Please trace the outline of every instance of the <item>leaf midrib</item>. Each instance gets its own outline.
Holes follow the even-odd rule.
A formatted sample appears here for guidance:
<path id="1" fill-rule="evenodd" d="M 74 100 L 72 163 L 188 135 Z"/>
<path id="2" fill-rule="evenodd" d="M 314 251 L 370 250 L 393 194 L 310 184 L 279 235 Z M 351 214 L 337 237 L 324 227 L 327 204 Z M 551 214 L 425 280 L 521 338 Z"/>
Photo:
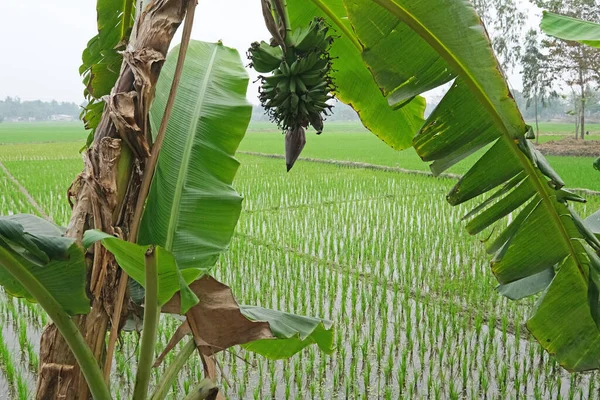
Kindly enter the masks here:
<path id="1" fill-rule="evenodd" d="M 576 264 L 581 274 L 586 276 L 576 251 L 555 207 L 551 203 L 551 196 L 546 187 L 546 183 L 540 181 L 531 162 L 517 147 L 495 106 L 477 80 L 469 74 L 468 70 L 437 37 L 413 15 L 409 11 L 392 0 L 372 0 L 404 22 L 420 36 L 442 56 L 447 63 L 463 78 L 474 94 L 487 110 L 490 115 L 503 134 L 503 138 L 514 152 L 527 173 L 533 181 L 540 196 L 551 217 Z"/>
<path id="2" fill-rule="evenodd" d="M 133 8 L 133 0 L 124 0 L 123 7 L 123 12 L 121 18 L 121 40 L 127 39 L 127 31 L 129 30 L 131 22 L 131 15 Z"/>
<path id="3" fill-rule="evenodd" d="M 352 43 L 359 51 L 362 51 L 362 47 L 357 38 L 354 34 L 328 6 L 324 4 L 322 0 L 311 0 L 314 4 L 316 6 L 322 10 L 339 28 L 344 34 Z"/>
<path id="4" fill-rule="evenodd" d="M 194 141 L 199 119 L 198 117 L 202 111 L 205 99 L 205 95 L 214 70 L 216 57 L 219 47 L 215 44 L 211 58 L 207 66 L 206 71 L 198 97 L 195 106 L 194 112 L 192 115 L 193 120 L 189 127 L 181 164 L 175 188 L 169 219 L 169 225 L 167 231 L 165 245 L 166 250 L 171 251 L 177 226 L 179 221 L 181 200 L 184 186 L 190 165 L 193 141 Z"/>

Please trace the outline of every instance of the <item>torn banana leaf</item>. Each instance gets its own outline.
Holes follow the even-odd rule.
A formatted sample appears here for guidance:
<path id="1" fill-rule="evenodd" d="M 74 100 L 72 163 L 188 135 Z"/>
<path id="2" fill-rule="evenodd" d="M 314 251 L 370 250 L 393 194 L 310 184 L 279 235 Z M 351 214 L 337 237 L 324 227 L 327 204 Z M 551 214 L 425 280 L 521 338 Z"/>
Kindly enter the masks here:
<path id="1" fill-rule="evenodd" d="M 166 352 L 173 348 L 186 334 L 192 333 L 202 354 L 209 356 L 239 344 L 247 350 L 255 352 L 271 359 L 279 359 L 288 358 L 299 352 L 309 345 L 316 344 L 323 353 L 329 354 L 333 351 L 334 329 L 331 321 L 308 317 L 252 306 L 239 306 L 229 287 L 209 276 L 205 276 L 189 286 L 199 299 L 199 303 L 186 313 L 187 320 L 177 331 L 167 347 Z M 178 314 L 180 307 L 179 294 L 161 308 L 163 312 Z M 160 361 L 165 355 L 164 351 L 159 358 Z"/>
<path id="2" fill-rule="evenodd" d="M 474 234 L 495 227 L 487 243 L 488 252 L 493 255 L 492 270 L 501 285 L 500 291 L 512 298 L 521 298 L 545 290 L 527 325 L 532 334 L 566 369 L 578 371 L 600 368 L 600 338 L 598 304 L 597 258 L 594 253 L 600 249 L 598 240 L 569 206 L 569 201 L 582 201 L 563 189 L 564 182 L 526 138 L 529 130 L 511 94 L 481 21 L 470 1 L 360 0 L 344 0 L 354 32 L 363 49 L 362 55 L 374 78 L 391 103 L 401 107 L 407 95 L 418 95 L 454 78 L 448 91 L 413 139 L 413 145 L 422 159 L 431 163 L 432 172 L 438 174 L 483 148 L 480 157 L 446 197 L 453 206 L 473 200 L 475 208 L 466 217 L 468 231 Z M 512 222 L 505 223 L 507 215 L 513 215 Z"/>
<path id="3" fill-rule="evenodd" d="M 287 0 L 291 24 L 293 28 L 305 26 L 316 17 L 323 17 L 339 37 L 335 39 L 330 51 L 334 70 L 331 74 L 336 86 L 335 95 L 338 100 L 349 105 L 356 111 L 365 127 L 391 147 L 398 150 L 409 148 L 415 131 L 422 125 L 425 108 L 425 102 L 424 98 L 408 91 L 403 95 L 406 99 L 403 108 L 395 108 L 389 105 L 371 76 L 367 67 L 361 59 L 361 46 L 350 24 L 343 0 Z"/>
<path id="4" fill-rule="evenodd" d="M 135 0 L 97 0 L 96 4 L 98 33 L 88 43 L 82 55 L 82 64 L 79 69 L 85 88 L 84 94 L 88 103 L 84 108 L 82 115 L 86 128 L 92 130 L 91 138 L 99 122 L 104 108 L 102 97 L 109 94 L 116 82 L 119 75 L 123 58 L 122 53 L 130 37 L 135 15 Z"/>
<path id="5" fill-rule="evenodd" d="M 268 322 L 273 335 L 276 339 L 263 339 L 242 345 L 245 349 L 259 354 L 270 359 L 286 359 L 301 351 L 309 345 L 316 344 L 323 353 L 330 354 L 334 351 L 334 339 L 333 322 L 317 318 L 302 316 L 254 306 L 241 306 L 242 313 L 251 320 Z"/>

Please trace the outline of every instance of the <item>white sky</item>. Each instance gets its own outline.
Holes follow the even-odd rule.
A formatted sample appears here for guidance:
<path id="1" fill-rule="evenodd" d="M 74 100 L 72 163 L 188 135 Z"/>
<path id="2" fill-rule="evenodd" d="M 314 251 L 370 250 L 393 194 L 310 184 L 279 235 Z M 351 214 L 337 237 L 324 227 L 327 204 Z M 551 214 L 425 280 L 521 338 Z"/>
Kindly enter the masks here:
<path id="1" fill-rule="evenodd" d="M 83 101 L 83 87 L 78 71 L 81 61 L 81 53 L 90 38 L 96 34 L 96 0 L 0 0 L 0 99 L 10 96 L 17 96 L 24 100 L 44 100 L 71 101 L 79 103 Z M 226 45 L 239 49 L 245 63 L 245 52 L 251 42 L 270 37 L 264 27 L 259 0 L 200 0 L 196 14 L 192 38 L 207 41 L 222 40 Z M 256 86 L 252 86 L 249 92 L 249 99 L 256 104 Z M 510 80 L 516 88 L 521 88 L 520 79 L 515 73 Z M 179 35 L 172 43 L 179 43 Z M 251 80 L 255 79 L 252 73 Z"/>
<path id="2" fill-rule="evenodd" d="M 23 100 L 42 100 L 73 101 L 79 103 L 83 101 L 83 87 L 78 71 L 81 61 L 81 54 L 89 39 L 96 34 L 96 0 L 0 0 L 0 99 L 10 96 L 18 96 Z M 196 15 L 192 38 L 207 41 L 221 40 L 228 46 L 238 48 L 245 62 L 245 52 L 251 42 L 260 39 L 267 39 L 269 35 L 264 27 L 259 1 L 243 0 L 200 0 Z M 180 40 L 178 35 L 172 43 L 177 44 Z"/>

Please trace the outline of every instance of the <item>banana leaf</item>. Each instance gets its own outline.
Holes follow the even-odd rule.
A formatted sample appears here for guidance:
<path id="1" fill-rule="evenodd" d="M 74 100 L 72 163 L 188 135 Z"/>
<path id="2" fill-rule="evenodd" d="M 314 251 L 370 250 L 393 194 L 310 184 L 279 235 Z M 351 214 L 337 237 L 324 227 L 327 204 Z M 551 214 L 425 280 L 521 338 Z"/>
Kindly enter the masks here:
<path id="1" fill-rule="evenodd" d="M 563 40 L 576 41 L 589 46 L 600 48 L 600 24 L 593 23 L 545 11 L 543 17 L 540 28 L 547 34 Z"/>
<path id="2" fill-rule="evenodd" d="M 22 276 L 26 276 L 28 280 L 37 282 L 69 315 L 84 314 L 88 313 L 90 309 L 90 301 L 86 294 L 86 266 L 83 248 L 73 239 L 63 237 L 64 230 L 58 227 L 52 223 L 33 215 L 16 215 L 7 217 L 0 217 L 0 283 L 9 295 L 26 299 L 30 301 L 36 301 L 35 296 L 27 291 L 24 286 L 25 282 L 18 279 L 9 269 L 17 268 Z M 10 262 L 11 266 L 6 264 Z"/>
<path id="3" fill-rule="evenodd" d="M 190 289 L 188 285 L 198 279 L 203 272 L 196 268 L 189 268 L 185 270 L 180 270 L 173 255 L 161 247 L 156 247 L 155 251 L 158 274 L 158 302 L 160 306 L 164 305 L 172 298 L 175 293 L 180 293 L 180 313 L 185 313 L 192 307 L 198 303 L 198 298 Z M 99 241 L 115 258 L 121 268 L 144 289 L 146 287 L 145 264 L 145 255 L 151 246 L 143 246 L 125 241 L 97 230 L 91 230 L 84 233 L 83 244 L 86 248 Z"/>
<path id="4" fill-rule="evenodd" d="M 332 45 L 331 52 L 333 67 L 332 75 L 336 88 L 335 94 L 337 99 L 351 106 L 359 115 L 363 125 L 392 148 L 399 150 L 411 147 L 411 140 L 416 130 L 422 125 L 425 108 L 425 102 L 423 98 L 408 90 L 402 93 L 405 101 L 404 107 L 397 109 L 390 106 L 371 76 L 367 67 L 361 59 L 361 46 L 353 32 L 348 20 L 345 8 L 342 0 L 289 0 L 288 7 L 292 27 L 306 26 L 316 16 L 323 17 L 334 30 L 338 36 Z"/>
<path id="5" fill-rule="evenodd" d="M 213 267 L 221 253 L 227 248 L 241 212 L 242 197 L 233 189 L 232 182 L 240 164 L 233 156 L 246 131 L 251 115 L 251 107 L 246 98 L 248 77 L 237 51 L 221 44 L 192 41 L 189 46 L 177 95 L 167 130 L 141 224 L 138 243 L 144 245 L 159 245 L 174 255 L 180 269 L 197 268 L 206 273 Z M 156 98 L 151 111 L 152 132 L 156 135 L 163 116 L 178 56 L 178 46 L 168 56 L 157 85 Z"/>
<path id="6" fill-rule="evenodd" d="M 82 54 L 82 64 L 78 70 L 82 76 L 85 87 L 84 95 L 88 103 L 81 114 L 87 129 L 92 129 L 92 133 L 98 125 L 104 106 L 102 97 L 109 94 L 119 76 L 122 60 L 121 50 L 124 50 L 131 33 L 135 15 L 135 7 L 134 0 L 97 0 L 96 4 L 98 32 L 88 43 Z"/>
<path id="7" fill-rule="evenodd" d="M 402 106 L 403 96 L 396 95 L 409 86 L 411 93 L 422 93 L 442 83 L 452 76 L 456 77 L 442 100 L 413 139 L 413 145 L 423 160 L 430 162 L 433 173 L 440 173 L 480 149 L 484 152 L 446 197 L 454 206 L 471 200 L 481 202 L 466 216 L 470 233 L 488 231 L 487 250 L 493 256 L 492 270 L 501 285 L 499 290 L 514 299 L 544 291 L 527 325 L 533 336 L 568 370 L 581 371 L 600 368 L 600 318 L 598 299 L 598 259 L 594 253 L 600 249 L 598 240 L 569 206 L 570 201 L 579 200 L 563 188 L 565 184 L 540 153 L 525 139 L 529 130 L 513 98 L 493 51 L 485 29 L 471 2 L 466 0 L 434 0 L 426 2 L 414 0 L 344 0 L 355 36 L 363 48 L 362 56 L 378 85 L 392 103 Z M 511 213 L 515 218 L 503 229 L 504 219 Z M 403 60 L 405 54 L 410 55 L 410 60 Z"/>
<path id="8" fill-rule="evenodd" d="M 239 306 L 231 289 L 226 285 L 207 275 L 191 284 L 190 288 L 199 298 L 199 303 L 188 311 L 186 320 L 174 334 L 158 360 L 159 364 L 167 353 L 187 334 L 193 334 L 201 352 L 207 357 L 234 346 L 239 345 L 248 350 L 274 360 L 288 358 L 301 351 L 309 345 L 316 344 L 323 353 L 331 354 L 333 350 L 334 331 L 332 322 L 316 318 L 302 316 L 255 306 Z M 162 312 L 178 314 L 181 307 L 181 296 L 177 294 L 162 308 Z"/>
<path id="9" fill-rule="evenodd" d="M 240 309 L 243 315 L 253 321 L 263 321 L 268 322 L 272 333 L 275 339 L 262 339 L 241 345 L 245 349 L 259 354 L 270 359 L 286 359 L 301 351 L 306 347 L 315 343 L 323 353 L 330 354 L 334 351 L 333 342 L 334 338 L 333 323 L 327 320 L 297 315 L 255 306 L 241 305 Z"/>

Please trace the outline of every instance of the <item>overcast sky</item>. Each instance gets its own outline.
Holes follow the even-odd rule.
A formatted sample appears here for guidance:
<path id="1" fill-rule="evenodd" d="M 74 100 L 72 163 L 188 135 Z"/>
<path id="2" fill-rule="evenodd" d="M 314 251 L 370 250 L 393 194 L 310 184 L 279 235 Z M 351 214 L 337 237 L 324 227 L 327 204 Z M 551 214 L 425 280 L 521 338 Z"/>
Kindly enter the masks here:
<path id="1" fill-rule="evenodd" d="M 81 54 L 89 39 L 96 34 L 96 0 L 0 0 L 0 99 L 10 96 L 18 96 L 23 100 L 42 100 L 73 101 L 79 103 L 83 101 L 83 87 L 78 71 L 81 61 Z M 260 39 L 267 39 L 269 35 L 263 25 L 259 1 L 243 0 L 201 0 L 197 9 L 192 38 L 214 42 L 220 40 L 244 53 L 251 42 Z M 172 43 L 177 44 L 180 40 L 178 35 Z"/>
<path id="2" fill-rule="evenodd" d="M 78 71 L 81 61 L 81 53 L 90 38 L 96 34 L 96 0 L 0 0 L 0 99 L 10 96 L 18 96 L 23 100 L 44 100 L 71 101 L 79 103 L 83 101 L 83 87 Z M 251 41 L 269 38 L 263 24 L 259 0 L 200 0 L 194 24 L 192 39 L 211 41 L 222 40 L 226 45 L 237 48 L 243 56 Z M 252 86 L 249 92 L 249 98 L 256 103 L 256 86 Z M 516 74 L 510 79 L 513 86 L 520 88 L 520 80 Z M 176 44 L 180 41 L 178 35 L 172 43 Z"/>

